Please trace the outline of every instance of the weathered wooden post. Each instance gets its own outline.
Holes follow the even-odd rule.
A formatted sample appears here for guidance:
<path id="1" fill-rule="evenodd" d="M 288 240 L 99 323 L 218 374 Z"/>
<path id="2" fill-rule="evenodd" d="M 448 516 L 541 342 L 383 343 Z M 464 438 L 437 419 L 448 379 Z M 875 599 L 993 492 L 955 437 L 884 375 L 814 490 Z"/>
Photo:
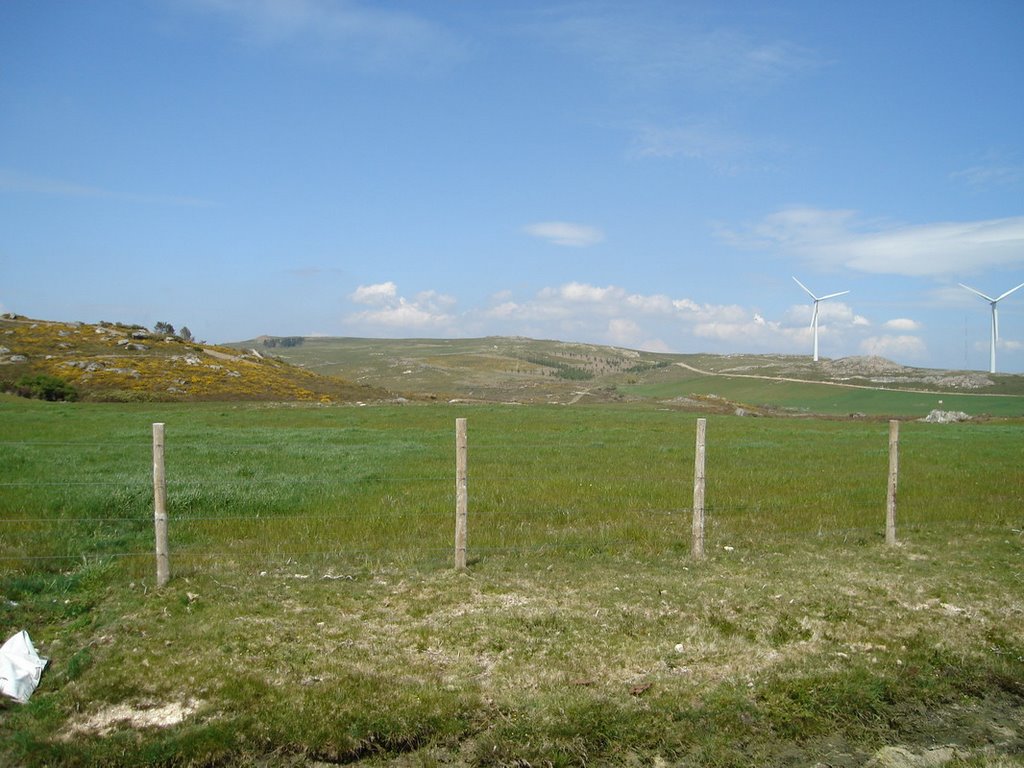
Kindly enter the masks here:
<path id="1" fill-rule="evenodd" d="M 152 427 L 153 435 L 153 472 L 155 539 L 157 574 L 157 588 L 164 587 L 170 579 L 169 565 L 168 526 L 166 508 L 166 482 L 164 462 L 164 423 L 153 423 Z"/>
<path id="2" fill-rule="evenodd" d="M 889 420 L 889 472 L 887 498 L 886 531 L 885 537 L 888 545 L 893 546 L 897 545 L 896 530 L 896 513 L 899 461 L 899 420 Z"/>
<path id="3" fill-rule="evenodd" d="M 705 491 L 705 453 L 706 419 L 700 417 L 697 421 L 694 475 L 693 507 L 692 514 L 692 557 L 701 560 L 704 556 L 704 533 L 705 523 L 704 519 Z"/>
<path id="4" fill-rule="evenodd" d="M 456 418 L 456 515 L 455 538 L 455 569 L 464 570 L 467 566 L 467 521 L 468 503 L 467 480 L 467 427 L 465 418 Z"/>

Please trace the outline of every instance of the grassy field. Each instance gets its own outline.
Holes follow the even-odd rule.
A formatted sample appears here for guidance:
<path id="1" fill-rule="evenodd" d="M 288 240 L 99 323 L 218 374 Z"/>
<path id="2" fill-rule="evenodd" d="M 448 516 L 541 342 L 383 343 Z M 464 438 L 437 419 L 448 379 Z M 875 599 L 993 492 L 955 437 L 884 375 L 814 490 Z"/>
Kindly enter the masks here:
<path id="1" fill-rule="evenodd" d="M 619 387 L 627 395 L 666 401 L 698 395 L 714 395 L 733 403 L 743 404 L 753 408 L 763 407 L 785 409 L 795 413 L 842 416 L 853 414 L 899 418 L 923 418 L 933 410 L 960 411 L 972 416 L 1024 417 L 1024 395 L 913 391 L 820 383 L 801 383 L 792 381 L 751 378 L 726 375 L 705 376 L 674 366 L 650 375 L 645 382 Z"/>
<path id="2" fill-rule="evenodd" d="M 708 417 L 708 558 L 689 558 L 695 415 L 646 405 L 584 406 L 409 405 L 331 407 L 236 404 L 65 404 L 0 398 L 0 630 L 28 629 L 50 666 L 30 704 L 0 709 L 0 763 L 7 765 L 520 765 L 896 765 L 912 756 L 920 765 L 1005 766 L 1024 764 L 1024 472 L 1024 426 L 1014 421 L 952 425 L 902 424 L 898 548 L 885 547 L 882 536 L 888 456 L 885 422 Z M 151 423 L 166 422 L 172 583 L 153 589 Z M 454 421 L 469 422 L 469 571 L 453 571 Z"/>

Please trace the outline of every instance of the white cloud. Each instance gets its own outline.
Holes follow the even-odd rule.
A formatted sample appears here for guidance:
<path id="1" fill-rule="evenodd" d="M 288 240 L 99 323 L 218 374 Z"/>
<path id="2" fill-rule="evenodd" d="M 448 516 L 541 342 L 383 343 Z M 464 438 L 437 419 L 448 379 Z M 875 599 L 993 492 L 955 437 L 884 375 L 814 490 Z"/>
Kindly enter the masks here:
<path id="1" fill-rule="evenodd" d="M 699 311 L 700 307 L 697 303 L 689 299 L 680 299 L 671 301 L 671 305 L 675 308 L 681 310 L 686 309 L 692 311 Z"/>
<path id="2" fill-rule="evenodd" d="M 1019 183 L 1024 179 L 1024 165 L 977 165 L 950 174 L 951 179 L 962 181 L 972 187 L 978 188 L 1011 185 Z"/>
<path id="3" fill-rule="evenodd" d="M 586 225 L 567 222 L 552 221 L 554 222 L 541 222 L 528 225 L 523 229 L 529 235 L 540 238 L 561 246 L 582 247 L 596 245 L 604 240 L 604 233 L 598 228 Z"/>
<path id="4" fill-rule="evenodd" d="M 1003 338 L 1001 335 L 996 344 L 997 351 L 1014 353 L 1024 349 L 1024 342 Z M 971 342 L 971 347 L 974 351 L 983 355 L 987 367 L 991 346 L 990 337 L 986 336 L 985 338 L 979 338 Z M 1003 362 L 1000 360 L 1000 367 Z M 1002 323 L 1000 329 L 1002 332 Z"/>
<path id="5" fill-rule="evenodd" d="M 770 320 L 752 310 L 736 305 L 701 304 L 688 298 L 675 298 L 662 294 L 633 294 L 618 286 L 596 286 L 579 281 L 541 289 L 529 301 L 512 301 L 506 293 L 495 297 L 491 306 L 477 317 L 488 333 L 507 333 L 583 340 L 660 351 L 688 351 L 697 346 L 706 350 L 708 341 L 725 343 L 739 350 L 799 351 L 807 337 L 806 321 L 801 317 L 796 324 Z M 851 326 L 856 316 L 849 309 L 844 313 L 840 310 L 836 317 L 846 317 L 845 326 Z M 491 326 L 496 322 L 502 323 L 500 330 Z"/>
<path id="6" fill-rule="evenodd" d="M 624 290 L 611 286 L 604 288 L 574 282 L 565 285 L 557 290 L 557 295 L 571 302 L 585 302 L 600 303 L 610 299 L 617 299 L 623 297 Z"/>
<path id="7" fill-rule="evenodd" d="M 350 318 L 350 320 L 375 325 L 381 325 L 394 328 L 401 327 L 416 329 L 438 324 L 448 319 L 443 317 L 438 317 L 404 299 L 399 299 L 398 304 L 380 309 L 358 313 Z"/>
<path id="8" fill-rule="evenodd" d="M 861 340 L 860 347 L 863 354 L 879 356 L 889 358 L 919 360 L 924 358 L 928 352 L 925 342 L 917 336 L 907 335 L 885 335 L 871 337 Z"/>
<path id="9" fill-rule="evenodd" d="M 357 303 L 364 304 L 377 304 L 389 302 L 397 296 L 397 286 L 394 282 L 388 281 L 388 282 L 357 287 L 356 291 L 351 296 L 352 300 Z"/>
<path id="10" fill-rule="evenodd" d="M 19 173 L 6 169 L 0 169 L 0 189 L 5 189 L 22 192 L 26 192 L 63 197 L 101 198 L 113 196 L 110 192 L 101 188 L 84 185 L 69 181 L 29 175 Z"/>
<path id="11" fill-rule="evenodd" d="M 446 309 L 454 306 L 457 302 L 454 297 L 432 290 L 428 290 L 417 293 L 415 299 L 418 304 L 437 310 Z"/>
<path id="12" fill-rule="evenodd" d="M 1016 153 L 1008 153 L 993 151 L 985 154 L 977 164 L 950 173 L 951 180 L 963 183 L 970 187 L 978 189 L 985 189 L 1015 185 L 1024 181 L 1024 167 Z"/>
<path id="13" fill-rule="evenodd" d="M 849 326 L 870 326 L 870 321 L 866 318 L 855 313 L 852 307 L 847 302 L 832 300 L 826 300 L 819 303 L 819 328 L 824 327 L 830 324 Z M 809 302 L 806 304 L 792 305 L 786 313 L 785 317 L 789 322 L 810 325 L 813 313 L 813 304 Z"/>
<path id="14" fill-rule="evenodd" d="M 744 135 L 716 121 L 689 120 L 668 125 L 648 124 L 635 128 L 630 153 L 633 158 L 648 159 L 682 159 L 702 162 L 719 174 L 733 175 L 754 166 L 765 166 L 768 157 L 779 155 L 783 150 L 778 142 Z"/>
<path id="15" fill-rule="evenodd" d="M 493 306 L 484 313 L 490 317 L 497 319 L 504 318 L 513 318 L 519 313 L 520 307 L 516 302 L 510 301 L 504 301 L 497 305 Z"/>
<path id="16" fill-rule="evenodd" d="M 768 335 L 782 334 L 783 328 L 779 323 L 769 323 L 762 317 L 752 315 L 748 317 L 733 317 L 709 318 L 697 323 L 692 330 L 696 337 L 736 342 L 746 340 L 754 343 Z M 787 334 L 803 336 L 805 329 L 788 329 Z"/>
<path id="17" fill-rule="evenodd" d="M 889 320 L 884 324 L 885 328 L 900 331 L 911 331 L 920 330 L 922 326 L 919 322 L 908 318 L 896 318 Z"/>
<path id="18" fill-rule="evenodd" d="M 0 189 L 55 197 L 93 199 L 142 204 L 163 205 L 186 207 L 213 207 L 216 203 L 196 197 L 158 194 L 152 195 L 119 192 L 69 181 L 20 173 L 9 169 L 0 169 Z"/>
<path id="19" fill-rule="evenodd" d="M 663 16 L 655 22 L 646 22 L 630 11 L 618 12 L 606 4 L 566 5 L 567 13 L 547 12 L 541 30 L 544 35 L 586 60 L 626 87 L 687 87 L 699 90 L 760 87 L 787 79 L 804 70 L 819 66 L 821 62 L 814 53 L 785 39 L 756 39 L 741 31 L 722 27 L 702 29 L 695 25 Z"/>
<path id="20" fill-rule="evenodd" d="M 644 336 L 644 332 L 640 325 L 634 320 L 623 318 L 613 318 L 608 325 L 608 338 L 613 344 L 621 346 L 633 346 Z"/>
<path id="21" fill-rule="evenodd" d="M 412 300 L 398 295 L 397 285 L 393 282 L 388 282 L 359 287 L 349 297 L 354 303 L 368 305 L 374 308 L 351 314 L 346 318 L 348 323 L 368 329 L 381 329 L 392 332 L 404 329 L 413 332 L 429 329 L 447 334 L 455 318 L 449 311 L 455 304 L 454 298 L 431 290 L 418 293 Z"/>
<path id="22" fill-rule="evenodd" d="M 810 208 L 789 208 L 769 215 L 753 226 L 741 231 L 724 229 L 718 234 L 736 246 L 783 251 L 798 256 L 808 263 L 825 268 L 841 266 L 862 272 L 914 276 L 961 274 L 996 267 L 1015 267 L 1024 265 L 1024 216 L 965 222 L 943 222 L 918 225 L 899 225 L 860 221 L 855 212 L 846 210 L 822 210 Z"/>
<path id="23" fill-rule="evenodd" d="M 349 0 L 338 2 L 331 0 L 181 0 L 181 5 L 217 15 L 239 28 L 251 43 L 265 47 L 289 45 L 304 54 L 312 53 L 324 58 L 345 58 L 360 67 L 371 70 L 416 70 L 443 67 L 464 57 L 465 47 L 445 28 L 432 21 L 412 13 Z"/>
<path id="24" fill-rule="evenodd" d="M 675 307 L 671 298 L 662 294 L 649 295 L 647 296 L 631 294 L 627 296 L 625 300 L 630 308 L 645 314 L 663 314 L 672 311 Z"/>
<path id="25" fill-rule="evenodd" d="M 751 140 L 729 131 L 718 125 L 706 123 L 692 122 L 668 127 L 649 125 L 640 128 L 637 133 L 634 154 L 644 157 L 670 157 L 681 156 L 693 159 L 705 159 L 742 154 L 749 150 Z"/>
<path id="26" fill-rule="evenodd" d="M 358 288 L 349 298 L 366 308 L 347 317 L 347 321 L 365 335 L 416 335 L 426 332 L 439 336 L 514 335 L 595 343 L 666 352 L 733 352 L 807 354 L 811 353 L 810 304 L 795 304 L 774 317 L 757 308 L 733 304 L 700 303 L 686 296 L 633 293 L 618 285 L 597 286 L 580 280 L 543 288 L 523 299 L 506 290 L 492 295 L 487 306 L 458 312 L 452 297 L 428 290 L 406 298 L 392 281 Z M 884 329 L 898 332 L 869 334 L 870 322 L 847 302 L 829 300 L 822 303 L 818 327 L 822 353 L 830 357 L 865 353 L 914 360 L 925 357 L 925 343 L 890 322 Z"/>

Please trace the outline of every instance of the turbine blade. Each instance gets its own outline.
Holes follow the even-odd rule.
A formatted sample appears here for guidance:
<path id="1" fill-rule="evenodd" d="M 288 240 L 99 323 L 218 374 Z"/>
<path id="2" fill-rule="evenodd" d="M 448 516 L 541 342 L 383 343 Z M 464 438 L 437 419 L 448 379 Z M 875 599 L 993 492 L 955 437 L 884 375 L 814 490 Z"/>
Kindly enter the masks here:
<path id="1" fill-rule="evenodd" d="M 801 282 L 794 276 L 793 279 L 804 291 L 816 301 L 819 299 Z"/>
<path id="2" fill-rule="evenodd" d="M 992 302 L 992 312 L 993 334 L 993 340 L 998 340 L 999 336 L 998 314 L 997 309 L 996 302 Z"/>
<path id="3" fill-rule="evenodd" d="M 1008 296 L 1019 289 L 1024 287 L 1024 283 L 1023 283 L 1013 288 L 1008 291 L 1004 293 L 994 300 L 997 302 Z"/>
<path id="4" fill-rule="evenodd" d="M 850 293 L 851 291 L 848 290 L 826 295 L 819 298 L 819 300 L 824 300 L 832 298 Z"/>
<path id="5" fill-rule="evenodd" d="M 990 297 L 971 287 L 961 283 L 959 283 L 960 286 L 990 302 L 997 300 Z"/>
<path id="6" fill-rule="evenodd" d="M 816 327 L 819 311 L 819 304 L 817 299 L 815 299 L 811 322 L 809 328 L 814 328 Z"/>

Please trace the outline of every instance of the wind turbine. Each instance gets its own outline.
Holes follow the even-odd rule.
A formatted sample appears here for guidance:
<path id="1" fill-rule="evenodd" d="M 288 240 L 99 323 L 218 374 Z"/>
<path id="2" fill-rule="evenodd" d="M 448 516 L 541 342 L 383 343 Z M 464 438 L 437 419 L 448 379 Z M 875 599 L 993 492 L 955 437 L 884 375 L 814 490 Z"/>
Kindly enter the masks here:
<path id="1" fill-rule="evenodd" d="M 992 320 L 990 354 L 990 373 L 996 373 L 996 346 L 999 334 L 998 331 L 998 321 L 997 306 L 998 302 L 1024 286 L 1023 283 L 1007 291 L 1001 295 L 995 298 L 986 295 L 975 289 L 961 283 L 959 285 L 964 288 L 989 302 L 991 307 Z"/>
<path id="2" fill-rule="evenodd" d="M 794 276 L 793 279 L 813 300 L 813 312 L 810 326 L 813 330 L 814 346 L 813 359 L 816 363 L 819 359 L 818 348 L 818 326 L 819 306 L 820 302 L 832 298 L 849 293 L 849 291 L 843 291 L 819 297 L 814 294 L 802 283 Z"/>

